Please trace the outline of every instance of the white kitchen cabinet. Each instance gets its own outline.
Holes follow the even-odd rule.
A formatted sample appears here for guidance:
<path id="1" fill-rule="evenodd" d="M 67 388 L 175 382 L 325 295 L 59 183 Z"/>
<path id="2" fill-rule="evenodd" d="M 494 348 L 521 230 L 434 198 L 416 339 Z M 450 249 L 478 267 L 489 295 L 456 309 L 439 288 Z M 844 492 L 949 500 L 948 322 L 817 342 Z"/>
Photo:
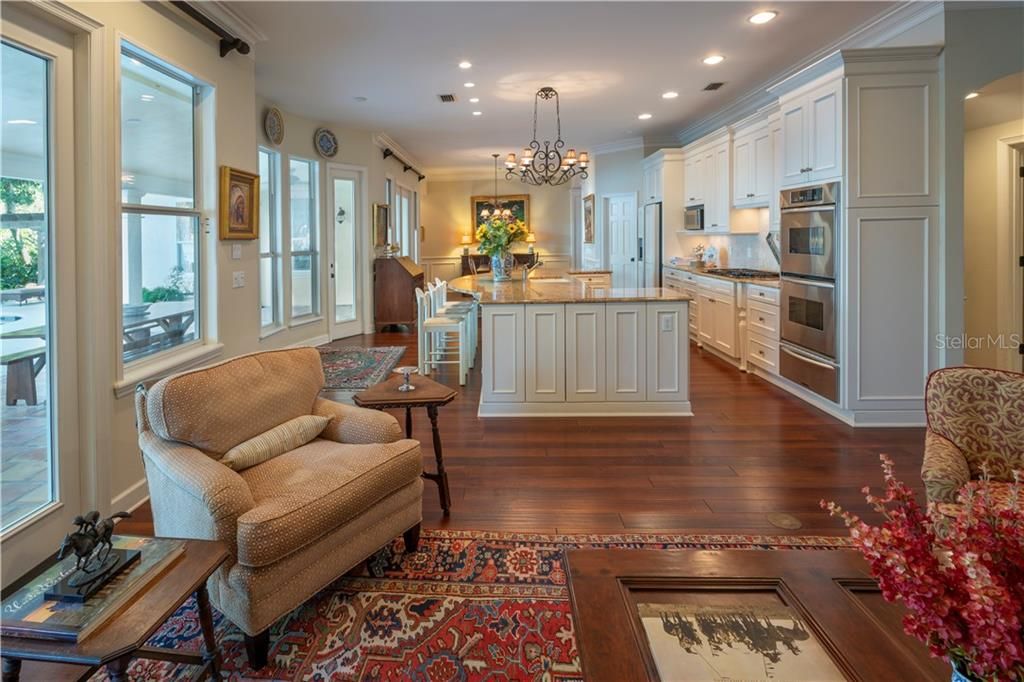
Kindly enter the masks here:
<path id="1" fill-rule="evenodd" d="M 716 144 L 704 154 L 704 169 L 705 187 L 710 189 L 705 193 L 705 233 L 725 233 L 729 231 L 729 217 L 731 205 L 730 148 L 730 141 L 726 140 Z"/>
<path id="2" fill-rule="evenodd" d="M 524 305 L 483 306 L 482 325 L 483 384 L 481 389 L 483 401 L 492 403 L 505 402 L 523 402 L 525 398 L 525 341 L 523 331 L 525 314 Z"/>
<path id="3" fill-rule="evenodd" d="M 784 149 L 782 120 L 780 115 L 774 115 L 771 120 L 770 125 L 772 141 L 772 166 L 773 174 L 769 200 L 769 230 L 776 232 L 781 231 L 780 193 L 783 177 L 783 169 Z"/>
<path id="4" fill-rule="evenodd" d="M 568 402 L 602 402 L 606 393 L 605 304 L 577 304 L 565 306 L 566 340 L 565 363 L 565 397 Z"/>
<path id="5" fill-rule="evenodd" d="M 847 195 L 849 208 L 912 206 L 939 206 L 939 179 L 941 172 L 941 135 L 933 114 L 939 109 L 939 75 L 934 72 L 855 75 L 847 78 Z"/>
<path id="6" fill-rule="evenodd" d="M 731 358 L 740 358 L 737 340 L 738 319 L 736 313 L 735 284 L 731 281 L 706 277 L 696 277 L 698 306 L 697 315 L 697 338 L 700 345 L 712 347 Z"/>
<path id="7" fill-rule="evenodd" d="M 839 179 L 842 174 L 842 78 L 837 78 L 822 83 L 808 90 L 781 99 L 782 139 L 783 158 L 781 187 L 790 187 Z"/>
<path id="8" fill-rule="evenodd" d="M 688 367 L 688 321 L 687 304 L 679 302 L 651 302 L 646 305 L 646 336 L 647 402 L 669 402 L 688 401 L 688 382 L 684 379 L 689 376 Z"/>
<path id="9" fill-rule="evenodd" d="M 737 208 L 746 208 L 768 206 L 774 185 L 773 179 L 774 167 L 772 131 L 766 121 L 764 124 L 737 137 L 733 144 L 733 159 L 732 172 L 733 182 L 732 205 Z"/>
<path id="10" fill-rule="evenodd" d="M 606 304 L 606 400 L 618 402 L 639 401 L 647 401 L 646 386 L 646 333 L 645 306 L 636 304 Z"/>
<path id="11" fill-rule="evenodd" d="M 714 328 L 714 336 L 713 345 L 728 356 L 735 358 L 739 356 L 737 348 L 737 327 L 736 308 L 733 300 L 725 297 L 715 297 L 713 306 Z"/>
<path id="12" fill-rule="evenodd" d="M 714 346 L 715 323 L 714 318 L 714 300 L 713 296 L 698 289 L 697 298 L 697 340 L 700 345 L 705 346 Z"/>
<path id="13" fill-rule="evenodd" d="M 641 204 L 660 202 L 662 206 L 662 223 L 663 235 L 669 235 L 684 228 L 683 214 L 685 209 L 684 190 L 684 157 L 681 149 L 666 148 L 653 153 L 644 160 L 643 171 L 643 191 Z"/>
<path id="14" fill-rule="evenodd" d="M 527 402 L 565 402 L 565 306 L 561 304 L 525 304 L 525 355 L 532 360 L 525 366 L 525 398 Z"/>
<path id="15" fill-rule="evenodd" d="M 684 163 L 684 183 L 683 188 L 686 207 L 700 205 L 704 203 L 703 179 L 703 172 L 704 166 L 702 152 L 698 151 L 686 155 Z"/>

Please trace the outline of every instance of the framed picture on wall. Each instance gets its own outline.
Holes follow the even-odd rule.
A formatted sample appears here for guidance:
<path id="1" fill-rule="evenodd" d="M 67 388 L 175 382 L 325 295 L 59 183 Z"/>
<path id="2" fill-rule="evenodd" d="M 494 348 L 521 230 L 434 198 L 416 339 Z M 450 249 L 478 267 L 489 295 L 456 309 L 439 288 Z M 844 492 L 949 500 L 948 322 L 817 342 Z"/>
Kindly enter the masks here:
<path id="1" fill-rule="evenodd" d="M 509 209 L 514 218 L 522 220 L 530 231 L 529 208 L 530 195 L 524 195 L 503 195 L 497 197 L 499 210 Z M 485 209 L 493 212 L 495 208 L 494 204 L 495 196 L 472 196 L 471 201 L 471 218 L 470 223 L 474 235 L 481 221 L 480 213 Z"/>
<path id="2" fill-rule="evenodd" d="M 388 243 L 389 213 L 390 207 L 386 204 L 375 203 L 373 206 L 373 242 L 375 247 L 385 247 Z"/>
<path id="3" fill-rule="evenodd" d="M 259 175 L 222 165 L 220 177 L 219 207 L 220 239 L 225 240 L 254 240 L 259 238 Z"/>
<path id="4" fill-rule="evenodd" d="M 595 195 L 592 193 L 587 195 L 583 199 L 583 244 L 595 244 Z"/>

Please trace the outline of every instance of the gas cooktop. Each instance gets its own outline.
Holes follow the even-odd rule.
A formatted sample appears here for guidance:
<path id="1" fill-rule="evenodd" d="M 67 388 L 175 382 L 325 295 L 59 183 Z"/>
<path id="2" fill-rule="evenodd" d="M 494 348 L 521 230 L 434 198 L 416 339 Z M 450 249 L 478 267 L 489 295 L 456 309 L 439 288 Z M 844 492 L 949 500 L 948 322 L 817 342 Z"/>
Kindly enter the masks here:
<path id="1" fill-rule="evenodd" d="M 736 268 L 719 268 L 706 271 L 710 274 L 716 274 L 734 278 L 745 279 L 778 279 L 779 273 L 754 269 Z"/>

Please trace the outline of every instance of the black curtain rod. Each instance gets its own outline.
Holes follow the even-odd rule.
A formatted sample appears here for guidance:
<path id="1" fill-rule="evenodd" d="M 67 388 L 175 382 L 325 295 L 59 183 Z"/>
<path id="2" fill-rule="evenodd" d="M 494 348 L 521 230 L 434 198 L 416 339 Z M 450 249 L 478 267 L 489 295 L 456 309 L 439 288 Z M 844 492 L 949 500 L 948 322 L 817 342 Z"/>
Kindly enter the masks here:
<path id="1" fill-rule="evenodd" d="M 220 38 L 220 54 L 222 58 L 234 50 L 244 55 L 249 53 L 251 48 L 244 40 L 233 35 L 196 8 L 191 3 L 180 0 L 171 0 L 171 4 L 215 34 Z"/>
<path id="2" fill-rule="evenodd" d="M 396 155 L 392 149 L 388 148 L 383 148 L 383 158 L 386 159 L 392 157 L 397 161 L 403 165 L 403 172 L 411 171 L 417 175 L 419 181 L 424 180 L 426 176 L 421 173 L 408 163 Z"/>

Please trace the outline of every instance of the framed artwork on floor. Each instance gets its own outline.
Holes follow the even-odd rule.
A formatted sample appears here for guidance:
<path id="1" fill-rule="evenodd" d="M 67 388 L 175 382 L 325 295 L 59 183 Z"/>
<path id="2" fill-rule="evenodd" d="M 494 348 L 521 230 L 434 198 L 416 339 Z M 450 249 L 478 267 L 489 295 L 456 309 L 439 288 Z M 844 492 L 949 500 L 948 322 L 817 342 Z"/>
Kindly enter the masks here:
<path id="1" fill-rule="evenodd" d="M 583 199 L 583 244 L 595 244 L 595 195 L 592 193 L 587 195 Z"/>
<path id="2" fill-rule="evenodd" d="M 219 208 L 220 236 L 221 240 L 254 240 L 259 238 L 259 175 L 222 165 L 220 177 Z"/>

